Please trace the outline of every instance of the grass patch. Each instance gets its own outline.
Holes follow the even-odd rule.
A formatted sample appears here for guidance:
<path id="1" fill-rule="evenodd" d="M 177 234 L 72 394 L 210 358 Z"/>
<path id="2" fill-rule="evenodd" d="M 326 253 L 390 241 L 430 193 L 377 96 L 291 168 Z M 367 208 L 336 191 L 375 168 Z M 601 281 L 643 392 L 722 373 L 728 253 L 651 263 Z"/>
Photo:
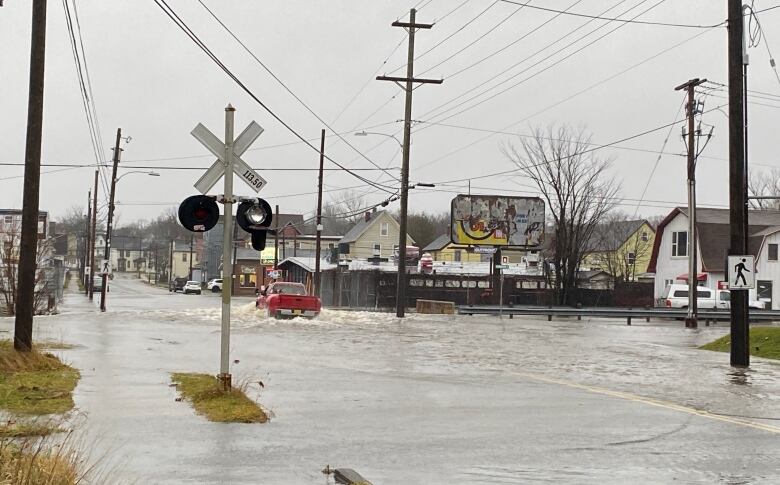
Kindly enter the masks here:
<path id="1" fill-rule="evenodd" d="M 268 416 L 258 404 L 248 398 L 245 393 L 246 386 L 239 386 L 227 391 L 222 390 L 218 379 L 212 375 L 192 373 L 174 373 L 171 378 L 183 398 L 191 402 L 196 412 L 205 416 L 211 421 L 220 422 L 255 423 L 263 423 L 268 420 Z"/>
<path id="2" fill-rule="evenodd" d="M 54 441 L 46 438 L 0 439 L 0 484 L 59 485 L 75 485 L 79 483 L 110 483 L 99 477 L 94 477 L 96 470 L 95 465 L 88 465 L 86 452 L 79 448 L 78 444 L 73 441 L 72 432 Z M 99 481 L 90 482 L 94 478 Z"/>
<path id="3" fill-rule="evenodd" d="M 0 425 L 0 439 L 30 437 L 40 437 L 64 431 L 63 429 L 50 422 L 24 421 L 21 422 L 10 420 Z"/>
<path id="4" fill-rule="evenodd" d="M 750 354 L 754 356 L 775 359 L 780 359 L 780 327 L 750 327 Z M 698 348 L 708 350 L 726 352 L 730 352 L 731 338 L 730 334 Z"/>
<path id="5" fill-rule="evenodd" d="M 7 340 L 0 340 L 0 408 L 18 414 L 37 415 L 63 413 L 73 408 L 72 392 L 81 376 L 77 370 L 63 363 L 54 355 L 34 350 L 30 352 L 18 352 L 13 349 L 13 344 Z"/>

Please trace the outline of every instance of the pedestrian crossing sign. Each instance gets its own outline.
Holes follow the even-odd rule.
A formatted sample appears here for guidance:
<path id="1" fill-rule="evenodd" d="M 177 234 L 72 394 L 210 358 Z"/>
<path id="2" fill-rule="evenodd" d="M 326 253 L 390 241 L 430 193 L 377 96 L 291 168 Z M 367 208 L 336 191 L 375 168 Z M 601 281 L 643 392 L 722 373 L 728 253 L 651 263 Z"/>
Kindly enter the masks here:
<path id="1" fill-rule="evenodd" d="M 743 290 L 755 288 L 755 257 L 751 255 L 730 255 L 727 259 L 728 286 L 730 290 Z"/>

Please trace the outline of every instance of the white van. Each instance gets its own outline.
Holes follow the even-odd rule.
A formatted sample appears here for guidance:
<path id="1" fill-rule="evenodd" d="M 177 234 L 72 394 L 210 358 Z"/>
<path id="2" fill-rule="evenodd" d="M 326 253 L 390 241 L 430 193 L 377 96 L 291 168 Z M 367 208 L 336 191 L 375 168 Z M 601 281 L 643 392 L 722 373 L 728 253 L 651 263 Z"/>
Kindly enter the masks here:
<path id="1" fill-rule="evenodd" d="M 714 290 L 710 288 L 698 286 L 697 291 L 697 307 L 701 309 L 730 309 L 730 290 Z M 673 284 L 666 287 L 662 296 L 665 302 L 667 308 L 688 308 L 688 284 Z M 765 309 L 765 304 L 761 301 L 749 300 L 749 307 L 755 309 Z"/>

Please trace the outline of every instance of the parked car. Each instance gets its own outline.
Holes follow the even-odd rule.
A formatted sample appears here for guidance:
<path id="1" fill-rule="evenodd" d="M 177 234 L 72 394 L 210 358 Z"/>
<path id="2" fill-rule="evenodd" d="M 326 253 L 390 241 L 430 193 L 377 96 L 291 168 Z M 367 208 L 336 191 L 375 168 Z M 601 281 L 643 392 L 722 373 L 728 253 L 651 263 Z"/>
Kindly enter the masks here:
<path id="1" fill-rule="evenodd" d="M 730 304 L 731 296 L 729 290 L 715 289 L 700 286 L 697 289 L 697 308 L 706 309 L 730 309 Z M 665 301 L 666 308 L 688 308 L 688 284 L 671 284 L 666 287 L 662 296 Z M 764 302 L 752 300 L 748 303 L 750 308 L 759 309 L 764 309 Z"/>
<path id="2" fill-rule="evenodd" d="M 303 284 L 291 282 L 275 282 L 267 287 L 261 288 L 258 296 L 256 300 L 256 308 L 261 309 L 265 308 L 269 317 L 279 318 L 300 316 L 310 318 L 316 317 L 321 312 L 321 302 L 320 298 L 316 296 L 308 295 Z"/>
<path id="3" fill-rule="evenodd" d="M 215 293 L 221 292 L 222 288 L 223 280 L 220 278 L 216 279 L 212 279 L 208 281 L 206 288 L 212 292 Z"/>
<path id="4" fill-rule="evenodd" d="M 201 293 L 201 287 L 199 282 L 193 281 L 187 281 L 183 287 L 183 293 L 188 294 L 192 293 L 200 295 Z"/>
<path id="5" fill-rule="evenodd" d="M 175 278 L 170 282 L 169 287 L 169 292 L 183 291 L 184 286 L 187 282 L 187 278 Z"/>

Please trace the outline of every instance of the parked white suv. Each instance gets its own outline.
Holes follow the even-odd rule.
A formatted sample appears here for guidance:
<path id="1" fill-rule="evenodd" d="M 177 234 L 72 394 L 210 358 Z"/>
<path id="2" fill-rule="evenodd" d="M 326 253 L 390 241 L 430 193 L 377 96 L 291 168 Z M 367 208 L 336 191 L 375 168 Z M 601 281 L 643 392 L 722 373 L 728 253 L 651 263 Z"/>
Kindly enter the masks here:
<path id="1" fill-rule="evenodd" d="M 214 293 L 216 293 L 221 292 L 222 288 L 223 280 L 220 278 L 216 279 L 211 279 L 207 284 L 207 289 Z"/>

